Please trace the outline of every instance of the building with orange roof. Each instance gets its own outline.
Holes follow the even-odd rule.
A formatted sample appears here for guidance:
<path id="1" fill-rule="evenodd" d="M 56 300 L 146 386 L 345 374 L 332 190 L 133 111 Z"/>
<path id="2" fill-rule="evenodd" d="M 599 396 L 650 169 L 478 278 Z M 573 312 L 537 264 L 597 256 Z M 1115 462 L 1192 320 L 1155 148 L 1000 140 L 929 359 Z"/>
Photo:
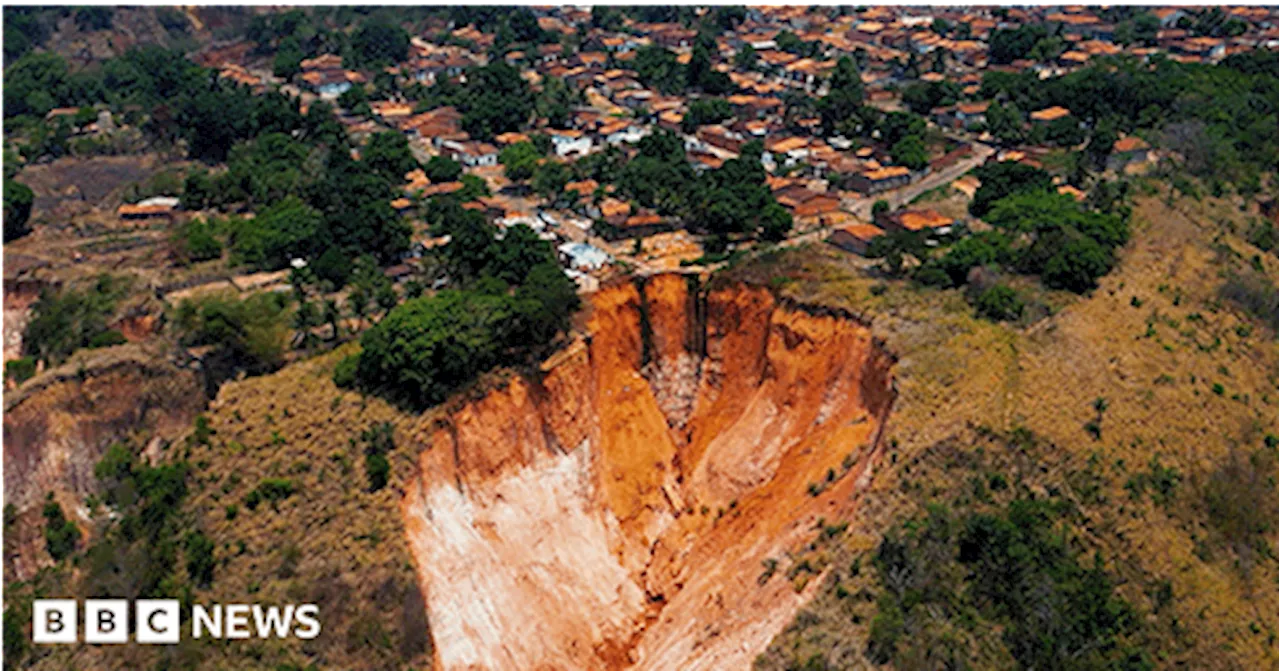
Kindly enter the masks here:
<path id="1" fill-rule="evenodd" d="M 925 232 L 934 235 L 942 235 L 951 232 L 955 222 L 953 218 L 941 214 L 934 210 L 928 209 L 924 210 L 903 210 L 890 214 L 882 215 L 881 219 L 886 231 Z"/>
<path id="2" fill-rule="evenodd" d="M 1118 140 L 1113 144 L 1112 151 L 1107 160 L 1108 169 L 1119 172 L 1131 165 L 1148 162 L 1150 153 L 1150 145 L 1140 137 L 1133 135 L 1129 135 Z"/>
<path id="3" fill-rule="evenodd" d="M 874 239 L 885 234 L 883 229 L 868 223 L 854 223 L 854 224 L 835 229 L 827 240 L 830 244 L 850 252 L 863 256 L 868 254 L 870 245 Z"/>
<path id="4" fill-rule="evenodd" d="M 911 174 L 909 169 L 903 166 L 890 166 L 864 171 L 853 175 L 850 180 L 852 189 L 866 195 L 878 193 L 910 184 Z"/>
<path id="5" fill-rule="evenodd" d="M 1055 106 L 1032 112 L 1029 116 L 1032 122 L 1041 123 L 1048 123 L 1071 115 L 1070 110 L 1060 106 Z"/>

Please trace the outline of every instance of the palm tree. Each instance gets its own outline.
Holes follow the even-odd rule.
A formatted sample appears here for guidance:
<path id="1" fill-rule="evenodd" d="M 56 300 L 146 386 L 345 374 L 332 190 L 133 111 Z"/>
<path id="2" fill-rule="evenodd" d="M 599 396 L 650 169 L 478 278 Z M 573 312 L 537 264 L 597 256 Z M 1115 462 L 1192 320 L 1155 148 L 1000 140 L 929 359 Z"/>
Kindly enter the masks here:
<path id="1" fill-rule="evenodd" d="M 339 332 L 339 321 L 341 313 L 337 304 L 333 299 L 326 299 L 324 302 L 322 320 L 330 325 L 331 329 L 331 339 L 337 339 Z"/>
<path id="2" fill-rule="evenodd" d="M 359 286 L 354 286 L 348 294 L 347 299 L 347 307 L 352 316 L 357 318 L 359 327 L 363 327 L 364 318 L 368 314 L 369 298 L 364 289 Z"/>
<path id="3" fill-rule="evenodd" d="M 314 346 L 315 335 L 312 331 L 313 327 L 317 326 L 321 323 L 319 311 L 313 302 L 303 300 L 293 315 L 293 326 L 299 332 L 301 345 L 308 348 Z"/>

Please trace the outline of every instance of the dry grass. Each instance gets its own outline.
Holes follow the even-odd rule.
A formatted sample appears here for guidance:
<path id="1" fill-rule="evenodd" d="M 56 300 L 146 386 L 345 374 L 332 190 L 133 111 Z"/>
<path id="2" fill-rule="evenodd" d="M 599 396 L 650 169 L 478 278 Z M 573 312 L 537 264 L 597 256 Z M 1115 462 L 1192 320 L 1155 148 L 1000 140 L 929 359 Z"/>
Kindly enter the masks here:
<path id="1" fill-rule="evenodd" d="M 266 666 L 310 659 L 324 668 L 381 669 L 429 666 L 428 635 L 424 607 L 405 540 L 399 506 L 405 482 L 414 472 L 417 448 L 410 446 L 413 418 L 379 400 L 338 389 L 330 379 L 333 365 L 350 349 L 345 348 L 272 375 L 226 384 L 208 413 L 214 433 L 208 446 L 194 446 L 188 458 L 194 467 L 193 490 L 188 506 L 217 547 L 218 566 L 213 587 L 197 596 L 210 602 L 318 603 L 325 631 L 312 643 L 283 642 L 219 648 L 223 665 L 240 666 L 247 654 Z M 389 484 L 379 492 L 369 492 L 360 434 L 381 421 L 396 424 L 396 448 L 389 456 L 392 468 Z M 264 478 L 287 478 L 294 483 L 297 493 L 273 505 L 268 501 L 249 511 L 244 499 Z M 233 520 L 229 519 L 228 506 L 238 507 Z"/>
<path id="2" fill-rule="evenodd" d="M 947 500 L 959 495 L 957 482 L 938 467 L 933 446 L 971 434 L 969 427 L 984 425 L 1005 431 L 1024 425 L 1056 446 L 1059 453 L 1040 479 L 1049 483 L 1061 469 L 1081 470 L 1094 455 L 1107 473 L 1100 484 L 1106 501 L 1079 531 L 1126 582 L 1121 594 L 1151 614 L 1153 602 L 1143 588 L 1167 580 L 1175 597 L 1169 609 L 1148 616 L 1150 641 L 1160 668 L 1184 662 L 1200 668 L 1270 668 L 1276 666 L 1275 526 L 1266 532 L 1262 560 L 1233 548 L 1205 515 L 1205 485 L 1232 455 L 1245 457 L 1264 447 L 1263 435 L 1276 433 L 1277 340 L 1271 328 L 1219 299 L 1219 289 L 1232 269 L 1246 272 L 1259 252 L 1242 239 L 1249 219 L 1234 202 L 1180 198 L 1171 207 L 1158 197 L 1143 196 L 1136 203 L 1134 241 L 1122 251 L 1120 265 L 1091 297 L 1050 297 L 1060 308 L 1053 316 L 1024 328 L 990 324 L 973 319 L 959 292 L 923 291 L 870 277 L 840 253 L 814 247 L 788 254 L 765 270 L 752 269 L 796 299 L 837 304 L 871 316 L 875 330 L 901 358 L 896 373 L 901 394 L 885 433 L 895 465 L 883 471 L 863 500 L 864 519 L 852 529 L 837 568 L 873 545 L 882 531 L 929 500 Z M 850 577 L 847 568 L 838 568 L 826 592 L 791 630 L 778 637 L 762 669 L 806 661 L 813 652 L 864 648 L 871 603 L 853 620 L 848 604 L 831 596 L 839 577 L 842 591 L 857 593 L 867 579 Z M 1157 455 L 1162 466 L 1175 468 L 1183 477 L 1168 505 L 1133 499 L 1124 485 L 1146 471 Z M 1107 399 L 1096 441 L 1084 427 L 1098 415 L 1093 401 Z M 1275 253 L 1260 255 L 1265 275 L 1276 276 Z M 831 661 L 860 667 L 868 662 L 832 653 Z"/>

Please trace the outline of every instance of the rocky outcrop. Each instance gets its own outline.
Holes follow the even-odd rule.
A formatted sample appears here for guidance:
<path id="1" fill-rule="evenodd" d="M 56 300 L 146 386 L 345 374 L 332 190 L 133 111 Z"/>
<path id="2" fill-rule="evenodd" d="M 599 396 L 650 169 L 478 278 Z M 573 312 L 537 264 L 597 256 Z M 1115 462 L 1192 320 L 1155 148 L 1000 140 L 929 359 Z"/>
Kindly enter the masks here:
<path id="1" fill-rule="evenodd" d="M 4 478 L 5 506 L 12 505 L 18 516 L 15 524 L 6 534 L 5 581 L 28 578 L 49 561 L 42 538 L 41 506 L 47 493 L 52 492 L 72 520 L 86 522 L 83 499 L 99 489 L 92 469 L 113 441 L 130 439 L 139 447 L 179 435 L 190 427 L 195 415 L 205 407 L 205 398 L 198 376 L 134 345 L 80 353 L 72 362 L 38 376 L 7 396 L 4 417 Z"/>
<path id="2" fill-rule="evenodd" d="M 431 420 L 423 430 L 419 473 L 402 502 L 406 528 L 425 595 L 438 664 L 445 669 L 745 668 L 810 595 L 780 578 L 759 584 L 762 562 L 811 537 L 815 521 L 853 515 L 857 490 L 874 463 L 878 436 L 893 400 L 892 357 L 873 341 L 867 326 L 851 316 L 781 304 L 765 289 L 740 286 L 704 294 L 683 276 L 667 275 L 609 286 L 591 298 L 587 340 L 549 361 L 537 379 L 521 378 Z"/>

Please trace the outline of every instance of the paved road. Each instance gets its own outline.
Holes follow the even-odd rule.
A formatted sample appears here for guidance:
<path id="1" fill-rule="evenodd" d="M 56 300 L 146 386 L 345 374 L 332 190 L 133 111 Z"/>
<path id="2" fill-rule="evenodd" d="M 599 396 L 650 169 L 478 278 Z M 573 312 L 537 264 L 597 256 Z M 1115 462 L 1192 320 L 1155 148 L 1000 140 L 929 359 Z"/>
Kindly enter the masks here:
<path id="1" fill-rule="evenodd" d="M 972 169 L 984 163 L 995 151 L 993 147 L 975 142 L 973 146 L 973 154 L 951 166 L 945 168 L 903 188 L 877 195 L 873 197 L 860 199 L 845 208 L 859 218 L 867 221 L 871 221 L 871 210 L 877 200 L 886 200 L 892 208 L 897 208 L 905 205 L 927 191 L 950 183 Z"/>

